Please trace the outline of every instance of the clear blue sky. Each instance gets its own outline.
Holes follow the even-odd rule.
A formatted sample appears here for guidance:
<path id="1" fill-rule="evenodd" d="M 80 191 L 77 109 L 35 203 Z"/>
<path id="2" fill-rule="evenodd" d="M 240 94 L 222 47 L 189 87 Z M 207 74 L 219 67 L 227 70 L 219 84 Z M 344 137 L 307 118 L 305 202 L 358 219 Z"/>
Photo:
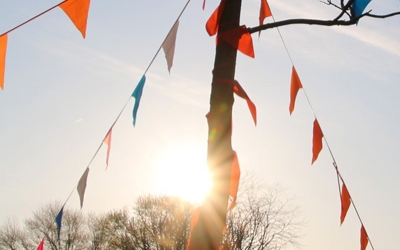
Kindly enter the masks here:
<path id="1" fill-rule="evenodd" d="M 82 38 L 65 14 L 58 8 L 9 34 L 4 91 L 0 91 L 0 184 L 0 221 L 10 217 L 22 221 L 43 205 L 54 200 L 64 202 L 77 183 L 108 130 L 129 97 L 187 0 L 157 1 L 110 1 L 100 0 L 91 2 L 86 39 Z M 355 27 L 318 27 L 301 25 L 282 27 L 280 30 L 343 177 L 360 213 L 375 249 L 396 249 L 400 243 L 400 190 L 400 170 L 398 166 L 400 145 L 400 83 L 400 32 L 397 24 L 399 17 L 382 20 L 364 19 Z M 202 0 L 192 1 L 180 20 L 173 68 L 169 75 L 163 52 L 159 54 L 149 71 L 135 129 L 132 125 L 132 99 L 114 128 L 109 168 L 105 171 L 106 148 L 102 147 L 90 168 L 83 212 L 95 211 L 102 212 L 130 206 L 139 195 L 188 190 L 191 182 L 184 182 L 176 189 L 177 177 L 199 176 L 197 167 L 205 161 L 207 130 L 205 115 L 208 111 L 211 76 L 216 40 L 207 35 L 203 26 L 219 1 L 207 1 L 206 11 L 201 10 Z M 302 91 L 298 94 L 295 112 L 290 116 L 288 111 L 291 64 L 276 29 L 262 32 L 261 39 L 253 36 L 256 58 L 252 59 L 238 54 L 236 77 L 258 108 L 258 126 L 254 126 L 245 101 L 237 98 L 234 105 L 233 146 L 238 154 L 242 170 L 261 179 L 265 184 L 281 186 L 301 209 L 301 215 L 306 222 L 301 242 L 307 250 L 359 249 L 359 222 L 352 207 L 343 225 L 339 226 L 340 204 L 336 176 L 326 144 L 316 162 L 311 166 L 311 150 L 313 114 Z M 317 1 L 270 0 L 269 3 L 276 20 L 291 18 L 316 18 L 329 19 L 336 16 L 336 10 Z M 57 3 L 52 0 L 35 1 L 19 0 L 2 2 L 0 6 L 0 34 Z M 252 27 L 258 24 L 259 1 L 243 1 L 242 23 Z M 400 2 L 393 0 L 373 1 L 367 8 L 379 13 L 400 10 Z M 75 191 L 66 206 L 79 209 L 79 198 Z M 172 157 L 182 152 L 196 161 L 195 165 Z M 181 162 L 184 170 L 173 163 Z"/>

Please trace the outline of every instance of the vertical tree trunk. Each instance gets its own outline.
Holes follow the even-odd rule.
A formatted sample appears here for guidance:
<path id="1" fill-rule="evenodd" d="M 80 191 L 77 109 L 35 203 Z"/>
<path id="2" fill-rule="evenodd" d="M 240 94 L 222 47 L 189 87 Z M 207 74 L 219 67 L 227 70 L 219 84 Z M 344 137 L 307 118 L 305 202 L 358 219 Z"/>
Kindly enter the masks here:
<path id="1" fill-rule="evenodd" d="M 234 47 L 224 42 L 217 45 L 213 74 L 210 102 L 210 110 L 207 116 L 209 129 L 208 136 L 208 154 L 207 158 L 212 178 L 212 188 L 201 209 L 197 223 L 193 230 L 188 250 L 197 250 L 218 249 L 220 245 L 223 231 L 225 226 L 229 195 L 231 171 L 233 160 L 233 152 L 231 142 L 232 126 L 232 108 L 234 100 L 233 95 L 233 86 L 226 83 L 226 80 L 234 80 L 237 51 Z M 227 0 L 224 10 L 220 20 L 218 32 L 222 32 L 239 26 L 241 5 L 241 0 Z"/>

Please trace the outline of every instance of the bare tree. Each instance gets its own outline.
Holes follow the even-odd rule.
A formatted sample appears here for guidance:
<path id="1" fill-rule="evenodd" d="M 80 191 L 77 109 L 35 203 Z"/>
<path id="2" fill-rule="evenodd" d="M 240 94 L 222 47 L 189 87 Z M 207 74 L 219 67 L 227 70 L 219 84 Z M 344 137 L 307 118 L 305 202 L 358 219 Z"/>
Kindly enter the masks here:
<path id="1" fill-rule="evenodd" d="M 18 224 L 15 220 L 7 219 L 5 223 L 0 229 L 0 249 L 2 250 L 6 250 L 31 249 L 33 248 L 33 246 L 28 240 L 28 238 L 25 232 L 20 228 Z"/>
<path id="2" fill-rule="evenodd" d="M 293 202 L 293 198 L 287 198 L 278 186 L 268 187 L 248 177 L 246 177 L 242 183 L 236 208 L 229 213 L 227 219 L 227 228 L 223 235 L 222 248 L 226 250 L 254 249 L 263 250 L 279 250 L 284 249 L 288 246 L 299 246 L 298 237 L 299 239 L 299 230 L 302 224 L 301 220 L 298 213 L 298 208 Z"/>
<path id="3" fill-rule="evenodd" d="M 86 249 L 86 245 L 87 231 L 84 226 L 84 218 L 81 212 L 64 209 L 62 224 L 60 241 L 58 241 L 58 233 L 55 219 L 61 207 L 59 203 L 55 202 L 44 206 L 33 213 L 33 217 L 25 221 L 25 224 L 32 241 L 39 242 L 44 236 L 45 240 L 46 248 L 49 248 L 53 250 L 66 249 L 68 250 L 73 249 Z"/>
<path id="4" fill-rule="evenodd" d="M 102 244 L 105 244 L 110 249 L 131 250 L 135 249 L 135 241 L 133 232 L 135 231 L 132 217 L 130 215 L 126 209 L 121 209 L 123 210 L 111 211 L 104 217 L 104 221 L 101 223 L 104 223 L 104 233 L 106 242 Z"/>
<path id="5" fill-rule="evenodd" d="M 131 250 L 129 249 L 143 249 L 172 250 L 185 249 L 188 236 L 191 216 L 194 207 L 195 206 L 176 197 L 162 196 L 146 196 L 138 198 L 133 208 L 133 213 L 131 216 L 126 209 L 110 212 L 101 219 L 97 225 L 98 229 L 104 230 L 104 233 L 97 233 L 97 235 L 104 235 L 105 242 L 101 243 L 111 249 Z"/>
<path id="6" fill-rule="evenodd" d="M 191 215 L 194 209 L 194 205 L 180 199 L 176 197 L 162 196 L 157 197 L 153 196 L 139 197 L 134 208 L 134 222 L 135 228 L 134 233 L 136 246 L 140 249 L 158 249 L 162 250 L 185 249 L 187 240 L 189 234 L 189 230 Z"/>
<path id="7" fill-rule="evenodd" d="M 108 249 L 107 238 L 107 216 L 101 214 L 99 215 L 91 213 L 87 215 L 87 225 L 89 233 L 88 232 L 89 249 L 95 250 Z"/>

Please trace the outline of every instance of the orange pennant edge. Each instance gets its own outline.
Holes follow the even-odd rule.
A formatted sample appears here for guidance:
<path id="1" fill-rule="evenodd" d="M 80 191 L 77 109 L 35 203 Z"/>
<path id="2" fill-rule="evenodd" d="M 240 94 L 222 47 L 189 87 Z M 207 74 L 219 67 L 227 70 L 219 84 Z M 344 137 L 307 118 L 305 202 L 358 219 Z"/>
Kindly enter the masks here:
<path id="1" fill-rule="evenodd" d="M 366 250 L 366 248 L 368 244 L 368 236 L 366 231 L 363 225 L 362 225 L 361 229 L 361 233 L 360 240 L 361 250 Z"/>
<path id="2" fill-rule="evenodd" d="M 240 175 L 240 168 L 238 158 L 236 153 L 234 150 L 234 157 L 231 171 L 230 190 L 230 197 L 232 197 L 232 200 L 229 205 L 228 210 L 229 212 L 236 204 L 237 194 L 239 185 Z"/>
<path id="3" fill-rule="evenodd" d="M 303 88 L 302 84 L 296 70 L 294 66 L 292 66 L 291 84 L 290 91 L 290 101 L 289 110 L 291 115 L 293 111 L 295 106 L 295 102 L 297 95 L 298 92 L 300 88 Z"/>
<path id="4" fill-rule="evenodd" d="M 0 36 L 0 88 L 4 90 L 4 84 L 5 66 L 6 58 L 7 40 L 7 34 L 3 34 L 5 35 Z"/>
<path id="5" fill-rule="evenodd" d="M 209 36 L 213 36 L 214 35 L 218 32 L 219 22 L 220 19 L 224 10 L 227 0 L 223 0 L 213 13 L 208 20 L 206 24 L 206 29 Z M 204 3 L 205 5 L 205 2 Z"/>
<path id="6" fill-rule="evenodd" d="M 253 43 L 251 35 L 246 27 L 246 26 L 243 25 L 226 31 L 218 34 L 217 43 L 218 44 L 223 41 L 227 42 L 229 44 L 244 54 L 248 56 L 253 58 L 255 57 Z"/>
<path id="7" fill-rule="evenodd" d="M 319 154 L 322 149 L 323 146 L 322 143 L 323 134 L 317 119 L 314 120 L 313 135 L 313 144 L 312 153 L 313 151 L 312 164 L 313 164 L 318 157 Z"/>
<path id="8" fill-rule="evenodd" d="M 190 229 L 190 234 L 187 243 L 186 250 L 188 250 L 190 246 L 191 242 L 191 238 L 193 231 L 193 230 L 196 225 L 198 221 L 199 216 L 201 211 L 201 207 L 198 207 L 193 211 L 191 220 Z"/>
<path id="9" fill-rule="evenodd" d="M 253 120 L 256 126 L 257 123 L 257 116 L 256 107 L 255 105 L 248 96 L 247 94 L 241 86 L 238 81 L 234 80 L 234 84 L 233 89 L 234 93 L 246 100 L 247 103 L 253 119 Z"/>
<path id="10" fill-rule="evenodd" d="M 65 12 L 76 27 L 81 33 L 83 37 L 84 39 L 86 35 L 86 30 L 88 14 L 89 10 L 90 2 L 90 0 L 67 0 L 59 5 L 60 8 Z"/>
<path id="11" fill-rule="evenodd" d="M 107 147 L 106 165 L 106 170 L 108 167 L 109 158 L 111 146 L 112 129 L 111 127 L 107 134 L 104 140 L 103 141 L 104 144 L 107 145 L 108 149 Z"/>
<path id="12" fill-rule="evenodd" d="M 270 11 L 269 5 L 267 1 L 268 0 L 261 0 L 260 12 L 259 19 L 259 25 L 261 26 L 266 18 L 272 16 L 271 9 Z M 262 31 L 259 31 L 259 36 L 261 32 Z"/>
<path id="13" fill-rule="evenodd" d="M 341 219 L 341 224 L 344 222 L 345 218 L 351 203 L 351 200 L 350 195 L 347 188 L 345 184 L 343 182 L 342 186 L 341 199 L 341 216 L 340 221 Z"/>

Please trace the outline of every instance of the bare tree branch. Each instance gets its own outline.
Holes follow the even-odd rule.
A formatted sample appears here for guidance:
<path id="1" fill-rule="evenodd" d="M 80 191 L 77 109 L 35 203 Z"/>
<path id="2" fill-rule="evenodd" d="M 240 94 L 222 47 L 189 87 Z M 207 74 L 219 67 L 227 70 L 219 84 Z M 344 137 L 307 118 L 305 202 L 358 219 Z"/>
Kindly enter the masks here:
<path id="1" fill-rule="evenodd" d="M 249 33 L 253 33 L 268 29 L 275 28 L 288 25 L 297 24 L 319 25 L 322 26 L 350 26 L 355 24 L 363 17 L 379 18 L 382 19 L 398 15 L 400 15 L 400 12 L 394 12 L 389 14 L 383 15 L 378 15 L 367 12 L 359 17 L 360 18 L 353 18 L 349 20 L 330 20 L 308 19 L 290 19 L 264 24 L 260 26 L 257 26 L 248 28 Z"/>
<path id="2" fill-rule="evenodd" d="M 340 0 L 340 6 L 332 2 L 332 0 L 320 1 L 326 5 L 330 5 L 340 10 L 341 10 L 340 14 L 335 18 L 331 20 L 309 19 L 288 19 L 281 21 L 270 23 L 265 24 L 258 26 L 248 28 L 249 33 L 253 33 L 268 29 L 275 28 L 288 25 L 297 24 L 303 24 L 325 26 L 348 26 L 356 24 L 360 19 L 365 17 L 378 18 L 382 19 L 395 16 L 400 15 L 400 11 L 387 14 L 382 14 L 380 15 L 371 13 L 372 10 L 368 11 L 363 14 L 359 16 L 355 16 L 353 11 L 352 6 L 355 0 L 348 0 L 345 4 L 345 0 Z M 349 18 L 345 20 L 341 19 L 345 13 Z"/>

